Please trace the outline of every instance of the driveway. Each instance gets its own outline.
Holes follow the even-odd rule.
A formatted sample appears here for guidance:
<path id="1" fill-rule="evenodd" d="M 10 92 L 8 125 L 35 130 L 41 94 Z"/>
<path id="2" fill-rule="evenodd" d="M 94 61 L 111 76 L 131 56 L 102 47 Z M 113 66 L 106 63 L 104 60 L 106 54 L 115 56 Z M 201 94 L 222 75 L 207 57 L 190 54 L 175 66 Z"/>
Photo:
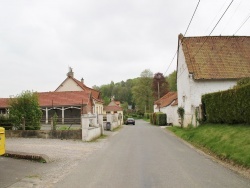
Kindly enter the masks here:
<path id="1" fill-rule="evenodd" d="M 0 188 L 8 186 L 13 187 L 50 187 L 60 179 L 65 177 L 74 167 L 76 167 L 80 160 L 85 160 L 91 154 L 105 145 L 107 139 L 101 139 L 97 142 L 84 142 L 80 140 L 70 140 L 48 139 L 26 138 L 6 138 L 6 150 L 18 152 L 23 152 L 41 154 L 46 154 L 49 158 L 49 163 L 44 164 L 36 162 L 24 160 L 1 157 L 0 160 L 1 167 L 0 170 Z"/>

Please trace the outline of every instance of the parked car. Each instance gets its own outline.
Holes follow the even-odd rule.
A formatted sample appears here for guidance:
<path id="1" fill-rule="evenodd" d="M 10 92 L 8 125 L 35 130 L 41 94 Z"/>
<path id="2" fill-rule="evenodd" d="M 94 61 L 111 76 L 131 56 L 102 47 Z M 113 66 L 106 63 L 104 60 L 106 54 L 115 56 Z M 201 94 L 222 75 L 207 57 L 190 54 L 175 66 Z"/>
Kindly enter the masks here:
<path id="1" fill-rule="evenodd" d="M 125 122 L 126 125 L 130 124 L 135 125 L 135 121 L 134 118 L 128 118 Z"/>

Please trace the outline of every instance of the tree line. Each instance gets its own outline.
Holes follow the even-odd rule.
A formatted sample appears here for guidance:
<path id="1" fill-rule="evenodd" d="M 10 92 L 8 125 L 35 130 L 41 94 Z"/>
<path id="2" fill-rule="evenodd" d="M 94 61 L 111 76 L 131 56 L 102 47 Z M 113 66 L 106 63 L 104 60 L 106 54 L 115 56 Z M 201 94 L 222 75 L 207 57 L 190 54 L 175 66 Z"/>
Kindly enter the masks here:
<path id="1" fill-rule="evenodd" d="M 140 77 L 123 81 L 116 83 L 115 84 L 112 80 L 110 84 L 106 84 L 101 86 L 93 86 L 93 88 L 100 91 L 104 102 L 104 105 L 108 105 L 113 96 L 115 100 L 120 101 L 124 110 L 128 109 L 128 105 L 132 109 L 142 113 L 149 112 L 153 112 L 153 102 L 160 98 L 170 91 L 177 91 L 176 76 L 176 71 L 172 72 L 172 73 L 165 77 L 162 73 L 157 73 L 153 74 L 152 70 L 147 69 L 141 72 Z"/>

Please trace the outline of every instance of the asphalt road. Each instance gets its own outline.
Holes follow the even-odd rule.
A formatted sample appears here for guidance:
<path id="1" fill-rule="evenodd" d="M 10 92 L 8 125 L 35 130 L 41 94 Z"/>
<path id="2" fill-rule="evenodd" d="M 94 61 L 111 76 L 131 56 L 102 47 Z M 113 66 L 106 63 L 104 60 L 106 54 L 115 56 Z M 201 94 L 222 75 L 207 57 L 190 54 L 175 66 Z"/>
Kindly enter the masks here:
<path id="1" fill-rule="evenodd" d="M 152 126 L 141 120 L 137 120 L 135 126 L 131 125 L 124 126 L 117 134 L 109 138 L 108 143 L 101 149 L 94 153 L 86 160 L 82 160 L 74 170 L 65 178 L 57 183 L 55 187 L 61 188 L 65 187 L 104 188 L 129 188 L 164 188 L 169 187 L 182 188 L 230 188 L 242 188 L 250 187 L 250 180 L 244 178 L 213 161 L 185 144 L 170 133 L 156 126 Z"/>
<path id="2" fill-rule="evenodd" d="M 31 161 L 14 159 L 5 157 L 0 157 L 0 188 L 3 188 L 8 187 L 14 184 L 24 178 L 33 178 L 34 174 L 36 174 L 36 172 L 39 169 L 43 168 L 44 165 L 40 163 Z"/>

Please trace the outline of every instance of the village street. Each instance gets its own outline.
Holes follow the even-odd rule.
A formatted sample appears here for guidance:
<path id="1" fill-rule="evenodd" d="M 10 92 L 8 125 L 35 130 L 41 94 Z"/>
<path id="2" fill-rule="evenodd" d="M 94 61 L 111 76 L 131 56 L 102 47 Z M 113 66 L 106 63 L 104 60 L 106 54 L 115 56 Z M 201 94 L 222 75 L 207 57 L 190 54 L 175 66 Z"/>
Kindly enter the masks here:
<path id="1" fill-rule="evenodd" d="M 231 188 L 250 187 L 250 181 L 223 167 L 184 143 L 170 133 L 156 126 L 152 126 L 141 120 L 137 120 L 135 126 L 131 125 L 124 126 L 116 135 L 110 137 L 106 145 L 94 153 L 85 160 L 80 161 L 76 168 L 55 185 L 56 188 L 69 187 L 101 188 L 105 187 L 109 188 L 124 187 L 136 188 L 153 187 L 161 188 L 172 187 L 180 187 L 191 188 L 198 187 L 217 188 L 229 187 Z"/>
<path id="2" fill-rule="evenodd" d="M 250 180 L 243 177 L 215 162 L 207 156 L 204 155 L 177 138 L 171 133 L 157 126 L 153 126 L 146 122 L 141 120 L 136 120 L 136 125 L 125 125 L 119 130 L 114 132 L 106 131 L 107 137 L 94 142 L 84 142 L 75 140 L 44 139 L 30 138 L 8 138 L 6 144 L 7 150 L 45 154 L 49 157 L 50 162 L 45 164 L 30 161 L 0 157 L 0 187 L 9 187 L 13 188 L 22 187 L 80 187 L 92 188 L 105 187 L 129 187 L 133 188 L 150 187 L 193 187 L 238 187 L 250 187 Z"/>

